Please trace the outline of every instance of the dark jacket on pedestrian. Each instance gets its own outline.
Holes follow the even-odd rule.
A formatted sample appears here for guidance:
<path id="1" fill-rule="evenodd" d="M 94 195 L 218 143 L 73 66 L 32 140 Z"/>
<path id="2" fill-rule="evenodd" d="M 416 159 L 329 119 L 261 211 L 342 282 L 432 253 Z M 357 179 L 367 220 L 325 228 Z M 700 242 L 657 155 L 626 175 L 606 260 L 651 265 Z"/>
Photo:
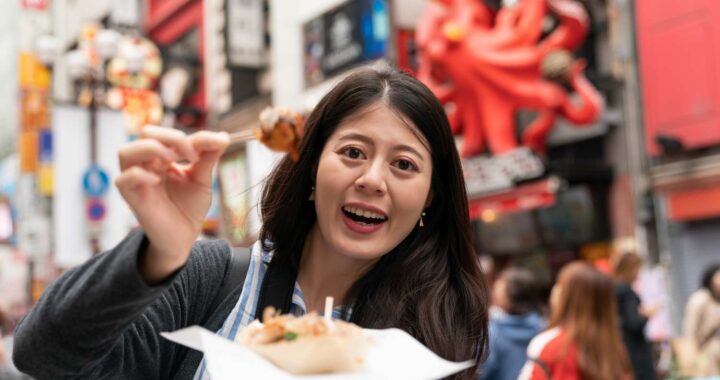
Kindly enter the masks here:
<path id="1" fill-rule="evenodd" d="M 620 323 L 623 339 L 632 365 L 636 380 L 652 380 L 656 379 L 651 349 L 644 332 L 648 319 L 639 313 L 640 299 L 630 285 L 622 282 L 616 282 L 615 289 L 620 317 Z"/>
<path id="2" fill-rule="evenodd" d="M 545 328 L 545 321 L 537 312 L 531 312 L 520 315 L 514 315 L 495 309 L 491 314 L 491 318 L 489 322 L 489 354 L 487 360 L 481 367 L 479 380 L 516 380 L 527 359 L 526 352 L 529 342 Z"/>

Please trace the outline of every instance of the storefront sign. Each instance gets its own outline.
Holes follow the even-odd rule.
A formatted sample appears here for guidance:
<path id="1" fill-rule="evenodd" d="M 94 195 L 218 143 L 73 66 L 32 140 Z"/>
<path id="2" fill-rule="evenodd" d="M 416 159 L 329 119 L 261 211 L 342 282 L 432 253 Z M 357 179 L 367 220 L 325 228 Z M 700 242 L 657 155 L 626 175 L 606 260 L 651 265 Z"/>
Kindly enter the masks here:
<path id="1" fill-rule="evenodd" d="M 46 10 L 49 6 L 50 0 L 21 0 L 21 5 L 23 9 L 32 9 L 40 11 Z"/>
<path id="2" fill-rule="evenodd" d="M 19 137 L 19 148 L 20 168 L 22 173 L 33 173 L 37 170 L 38 164 L 38 131 L 21 131 Z"/>
<path id="3" fill-rule="evenodd" d="M 561 182 L 557 177 L 551 177 L 544 179 L 521 185 L 514 189 L 477 198 L 469 198 L 469 210 L 471 219 L 478 219 L 488 222 L 493 222 L 498 215 L 513 213 L 548 207 L 556 203 L 557 195 Z"/>
<path id="4" fill-rule="evenodd" d="M 351 0 L 309 21 L 303 26 L 304 42 L 305 78 L 307 86 L 312 86 L 361 62 L 383 57 L 386 53 L 389 34 L 389 21 L 386 0 Z"/>
<path id="5" fill-rule="evenodd" d="M 51 129 L 47 129 L 39 131 L 39 160 L 42 162 L 48 162 L 52 161 L 52 137 L 53 137 Z"/>
<path id="6" fill-rule="evenodd" d="M 37 176 L 38 187 L 38 191 L 42 196 L 52 197 L 54 193 L 54 173 L 53 166 L 51 162 L 41 162 L 38 167 Z"/>
<path id="7" fill-rule="evenodd" d="M 261 0 L 227 0 L 226 10 L 227 20 L 227 50 L 228 64 L 231 66 L 250 67 L 262 67 L 265 63 L 263 5 Z"/>
<path id="8" fill-rule="evenodd" d="M 544 174 L 545 168 L 541 160 L 528 148 L 522 147 L 512 151 L 490 157 L 479 156 L 463 160 L 462 162 L 468 196 L 471 197 L 479 195 L 512 188 L 517 181 L 537 178 Z"/>
<path id="9" fill-rule="evenodd" d="M 218 172 L 221 194 L 221 205 L 223 213 L 224 230 L 226 231 L 227 237 L 233 245 L 240 245 L 248 243 L 249 228 L 248 223 L 248 216 L 250 208 L 249 193 L 251 186 L 249 182 L 249 174 L 245 150 L 226 155 L 219 165 Z"/>

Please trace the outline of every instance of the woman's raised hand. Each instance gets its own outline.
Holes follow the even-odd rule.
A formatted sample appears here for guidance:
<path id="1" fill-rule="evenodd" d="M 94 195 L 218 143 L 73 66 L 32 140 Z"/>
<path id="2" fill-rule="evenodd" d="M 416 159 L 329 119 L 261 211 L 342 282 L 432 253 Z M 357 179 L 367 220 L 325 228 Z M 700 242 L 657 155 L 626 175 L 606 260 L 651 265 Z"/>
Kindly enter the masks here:
<path id="1" fill-rule="evenodd" d="M 147 282 L 154 283 L 161 281 L 184 265 L 188 258 L 193 243 L 201 231 L 203 221 L 210 206 L 212 194 L 212 174 L 213 168 L 230 142 L 225 132 L 202 131 L 189 135 L 177 130 L 162 127 L 148 126 L 141 131 L 141 138 L 122 147 L 119 152 L 121 173 L 114 182 L 137 218 L 150 242 L 147 251 L 141 256 L 140 271 Z"/>

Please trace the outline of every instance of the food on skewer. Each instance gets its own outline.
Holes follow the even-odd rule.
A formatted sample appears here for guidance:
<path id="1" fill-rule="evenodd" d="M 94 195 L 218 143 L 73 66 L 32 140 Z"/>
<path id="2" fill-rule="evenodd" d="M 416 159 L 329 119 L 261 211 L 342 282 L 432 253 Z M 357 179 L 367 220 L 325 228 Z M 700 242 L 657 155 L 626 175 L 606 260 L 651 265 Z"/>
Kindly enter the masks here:
<path id="1" fill-rule="evenodd" d="M 299 317 L 288 315 L 278 315 L 271 306 L 264 310 L 264 323 L 254 322 L 241 331 L 236 340 L 281 368 L 293 374 L 309 374 L 343 372 L 357 370 L 363 363 L 370 342 L 361 328 L 354 324 L 342 321 L 331 321 L 312 313 Z"/>
<path id="2" fill-rule="evenodd" d="M 285 152 L 290 154 L 291 158 L 296 162 L 299 158 L 298 145 L 302 136 L 304 128 L 304 117 L 298 113 L 282 107 L 268 107 L 263 110 L 259 116 L 260 122 L 260 128 L 249 131 L 237 132 L 230 135 L 231 143 L 235 143 L 256 138 L 270 149 L 274 151 Z"/>

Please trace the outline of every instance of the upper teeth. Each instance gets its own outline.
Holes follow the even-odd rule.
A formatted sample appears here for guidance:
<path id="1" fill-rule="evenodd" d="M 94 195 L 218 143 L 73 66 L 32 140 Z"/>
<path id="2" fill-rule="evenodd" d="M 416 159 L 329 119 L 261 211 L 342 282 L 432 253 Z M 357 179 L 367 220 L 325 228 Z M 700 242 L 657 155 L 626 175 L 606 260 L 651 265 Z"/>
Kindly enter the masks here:
<path id="1" fill-rule="evenodd" d="M 345 206 L 343 209 L 348 212 L 352 213 L 356 215 L 368 218 L 380 219 L 383 220 L 387 218 L 384 215 L 361 209 L 358 208 Z"/>

